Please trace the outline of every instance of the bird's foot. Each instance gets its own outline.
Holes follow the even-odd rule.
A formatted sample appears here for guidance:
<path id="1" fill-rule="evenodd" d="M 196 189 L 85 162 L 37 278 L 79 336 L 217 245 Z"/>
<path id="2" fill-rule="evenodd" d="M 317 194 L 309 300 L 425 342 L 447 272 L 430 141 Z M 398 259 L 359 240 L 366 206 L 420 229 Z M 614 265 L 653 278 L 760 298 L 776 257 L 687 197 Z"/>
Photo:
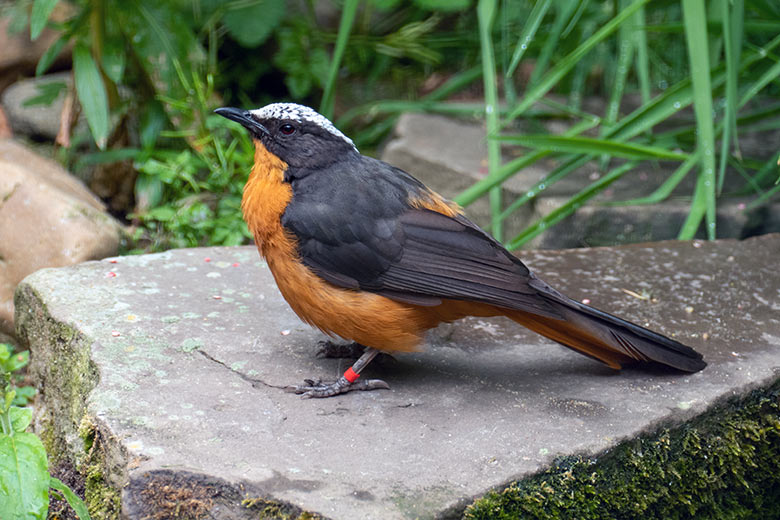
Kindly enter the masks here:
<path id="1" fill-rule="evenodd" d="M 329 340 L 324 341 L 319 341 L 317 344 L 318 349 L 315 355 L 316 357 L 327 358 L 345 358 L 356 359 L 363 355 L 366 347 L 356 342 L 345 343 L 335 343 Z"/>
<path id="2" fill-rule="evenodd" d="M 336 381 L 330 382 L 316 381 L 308 379 L 303 381 L 305 384 L 285 387 L 285 391 L 292 393 L 300 394 L 304 398 L 322 398 L 329 397 L 357 390 L 364 391 L 380 389 L 390 389 L 389 385 L 382 380 L 376 379 L 357 380 L 351 383 L 343 376 Z"/>

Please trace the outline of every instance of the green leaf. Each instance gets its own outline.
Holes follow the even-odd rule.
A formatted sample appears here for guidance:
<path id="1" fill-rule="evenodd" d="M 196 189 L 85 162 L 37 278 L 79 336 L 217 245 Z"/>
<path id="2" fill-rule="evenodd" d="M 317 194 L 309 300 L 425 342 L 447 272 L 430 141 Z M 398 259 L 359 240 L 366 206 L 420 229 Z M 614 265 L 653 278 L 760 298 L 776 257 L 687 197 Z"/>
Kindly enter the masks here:
<path id="1" fill-rule="evenodd" d="M 66 83 L 62 81 L 51 81 L 47 82 L 41 82 L 36 85 L 37 95 L 27 98 L 22 104 L 23 107 L 28 107 L 40 105 L 49 106 L 54 102 L 67 87 Z"/>
<path id="2" fill-rule="evenodd" d="M 32 420 L 32 408 L 12 406 L 9 411 L 12 427 L 15 432 L 24 432 L 31 422 Z"/>
<path id="3" fill-rule="evenodd" d="M 90 520 L 90 516 L 86 505 L 82 499 L 71 490 L 68 486 L 58 479 L 51 476 L 49 484 L 50 487 L 62 493 L 69 505 L 74 509 L 80 520 Z"/>
<path id="4" fill-rule="evenodd" d="M 168 206 L 161 206 L 151 209 L 145 216 L 145 218 L 165 222 L 171 221 L 176 215 L 176 211 L 172 208 Z"/>
<path id="5" fill-rule="evenodd" d="M 21 432 L 11 436 L 0 434 L 0 510 L 3 514 L 3 520 L 13 520 L 46 519 L 49 498 L 48 496 L 49 482 L 48 463 L 44 447 L 37 435 Z"/>
<path id="6" fill-rule="evenodd" d="M 163 195 L 163 183 L 159 177 L 142 173 L 137 176 L 135 186 L 135 194 L 137 209 L 140 211 L 144 211 L 149 208 L 155 207 L 161 203 Z"/>
<path id="7" fill-rule="evenodd" d="M 35 40 L 38 38 L 45 27 L 51 13 L 58 2 L 58 0 L 34 0 L 30 20 L 30 25 L 31 39 Z"/>
<path id="8" fill-rule="evenodd" d="M 228 5 L 228 9 L 223 18 L 223 22 L 230 35 L 243 46 L 253 48 L 264 42 L 275 28 L 279 25 L 285 14 L 285 3 L 277 0 L 256 0 L 251 2 L 233 2 Z"/>
<path id="9" fill-rule="evenodd" d="M 21 387 L 16 387 L 16 394 L 12 402 L 13 405 L 18 406 L 26 406 L 31 401 L 34 396 L 36 392 L 35 388 L 31 386 L 25 386 Z"/>
<path id="10" fill-rule="evenodd" d="M 4 370 L 8 372 L 13 372 L 18 370 L 26 366 L 29 362 L 29 350 L 25 350 L 25 351 L 14 353 L 7 358 L 7 360 L 2 361 L 2 365 Z"/>
<path id="11" fill-rule="evenodd" d="M 67 42 L 65 35 L 62 35 L 48 47 L 39 60 L 36 66 L 35 75 L 39 76 L 45 73 L 57 58 Z"/>
<path id="12" fill-rule="evenodd" d="M 102 69 L 111 81 L 117 84 L 121 82 L 124 73 L 126 62 L 126 55 L 124 46 L 121 40 L 112 38 L 106 40 L 102 48 Z"/>
<path id="13" fill-rule="evenodd" d="M 663 148 L 604 139 L 600 139 L 575 136 L 570 137 L 545 135 L 513 135 L 511 136 L 498 136 L 497 140 L 510 142 L 531 148 L 569 153 L 601 154 L 630 159 L 655 159 L 682 160 L 688 159 L 688 155 L 667 150 Z"/>
<path id="14" fill-rule="evenodd" d="M 73 53 L 73 65 L 76 91 L 83 109 L 93 137 L 99 148 L 103 149 L 106 145 L 109 129 L 109 117 L 107 96 L 104 84 L 97 66 L 88 48 L 82 44 L 76 44 Z"/>
<path id="15" fill-rule="evenodd" d="M 155 144 L 161 132 L 164 128 L 167 121 L 167 117 L 164 109 L 160 103 L 156 101 L 152 101 L 143 108 L 140 119 L 140 129 L 139 131 L 141 144 L 144 149 L 151 149 Z"/>

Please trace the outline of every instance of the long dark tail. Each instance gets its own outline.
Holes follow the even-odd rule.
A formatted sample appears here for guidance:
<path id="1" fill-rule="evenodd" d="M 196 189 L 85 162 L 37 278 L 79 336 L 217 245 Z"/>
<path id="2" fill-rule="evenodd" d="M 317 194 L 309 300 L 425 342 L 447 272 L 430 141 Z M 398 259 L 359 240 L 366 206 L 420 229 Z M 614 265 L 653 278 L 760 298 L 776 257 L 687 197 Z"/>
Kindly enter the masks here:
<path id="1" fill-rule="evenodd" d="M 686 372 L 696 372 L 706 367 L 701 354 L 689 347 L 669 338 L 630 322 L 571 299 L 553 290 L 544 283 L 544 290 L 539 293 L 550 305 L 556 314 L 560 315 L 561 319 L 553 318 L 523 311 L 510 311 L 507 316 L 532 330 L 581 353 L 603 362 L 612 368 L 619 369 L 626 365 L 641 362 L 654 362 L 670 366 Z"/>

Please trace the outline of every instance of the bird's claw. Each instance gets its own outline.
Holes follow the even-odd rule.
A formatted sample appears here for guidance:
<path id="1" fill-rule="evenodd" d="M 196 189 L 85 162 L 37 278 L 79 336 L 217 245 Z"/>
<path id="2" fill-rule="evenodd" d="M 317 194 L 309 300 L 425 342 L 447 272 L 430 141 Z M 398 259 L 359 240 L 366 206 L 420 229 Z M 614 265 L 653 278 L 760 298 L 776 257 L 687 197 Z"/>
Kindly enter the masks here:
<path id="1" fill-rule="evenodd" d="M 322 398 L 329 397 L 357 390 L 362 391 L 366 391 L 380 389 L 390 389 L 389 385 L 382 380 L 376 379 L 370 379 L 360 380 L 350 383 L 342 376 L 336 381 L 328 382 L 324 382 L 320 380 L 315 381 L 310 379 L 304 380 L 304 385 L 295 385 L 286 387 L 284 391 L 301 395 L 302 398 Z"/>

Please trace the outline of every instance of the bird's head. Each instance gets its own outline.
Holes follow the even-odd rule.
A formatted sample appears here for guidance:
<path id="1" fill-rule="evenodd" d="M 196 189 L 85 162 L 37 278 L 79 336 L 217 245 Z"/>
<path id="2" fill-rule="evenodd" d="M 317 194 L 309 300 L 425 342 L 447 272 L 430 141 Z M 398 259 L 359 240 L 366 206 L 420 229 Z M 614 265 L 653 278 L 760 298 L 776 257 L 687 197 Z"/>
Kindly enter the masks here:
<path id="1" fill-rule="evenodd" d="M 241 124 L 248 130 L 254 139 L 261 142 L 268 150 L 290 166 L 302 168 L 324 166 L 337 160 L 345 154 L 357 153 L 357 149 L 352 141 L 336 128 L 328 119 L 309 107 L 292 103 L 274 103 L 255 110 L 244 110 L 230 107 L 218 108 L 215 113 Z"/>

